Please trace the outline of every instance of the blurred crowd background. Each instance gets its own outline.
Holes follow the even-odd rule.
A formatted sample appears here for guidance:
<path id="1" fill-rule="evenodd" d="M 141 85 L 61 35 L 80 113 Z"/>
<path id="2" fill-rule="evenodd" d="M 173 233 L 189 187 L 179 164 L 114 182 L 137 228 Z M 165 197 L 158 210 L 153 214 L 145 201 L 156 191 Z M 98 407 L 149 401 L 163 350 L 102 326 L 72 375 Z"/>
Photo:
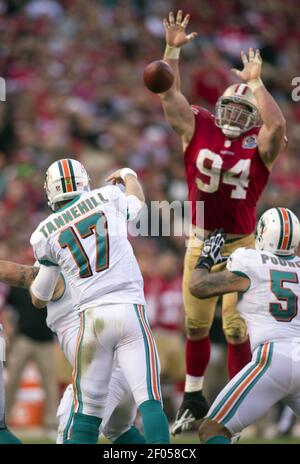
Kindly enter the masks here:
<path id="1" fill-rule="evenodd" d="M 169 12 L 182 8 L 192 15 L 188 30 L 199 32 L 197 39 L 183 49 L 181 61 L 182 88 L 191 103 L 202 105 L 213 111 L 216 101 L 225 88 L 236 80 L 229 69 L 241 66 L 240 51 L 251 47 L 260 48 L 263 60 L 263 80 L 282 109 L 287 120 L 288 147 L 276 163 L 267 188 L 259 204 L 258 214 L 270 207 L 282 205 L 300 214 L 299 190 L 300 184 L 300 105 L 291 100 L 292 79 L 300 74 L 299 46 L 300 36 L 300 9 L 298 0 L 186 0 L 182 2 L 174 0 L 0 0 L 0 75 L 6 79 L 6 101 L 0 103 L 0 258 L 31 264 L 33 259 L 29 243 L 31 232 L 49 212 L 43 190 L 45 170 L 55 160 L 64 157 L 76 158 L 85 164 L 95 187 L 103 183 L 105 176 L 116 168 L 128 166 L 137 171 L 145 189 L 147 200 L 185 200 L 187 195 L 181 147 L 178 140 L 165 122 L 159 98 L 144 87 L 142 76 L 145 66 L 151 61 L 162 58 L 165 43 L 162 20 Z M 135 250 L 143 271 L 151 324 L 155 330 L 160 352 L 164 351 L 163 374 L 166 395 L 172 398 L 174 411 L 179 400 L 184 372 L 179 365 L 183 365 L 183 313 L 180 281 L 185 244 L 184 238 L 172 237 L 140 238 L 134 240 Z M 12 295 L 9 287 L 0 287 L 2 314 L 11 351 L 20 328 L 23 297 Z M 212 361 L 219 366 L 209 382 L 211 396 L 225 382 L 223 341 L 218 318 L 213 331 L 216 347 Z M 56 343 L 51 334 L 45 335 L 38 342 Z M 166 341 L 175 338 L 172 351 Z M 62 369 L 56 369 L 57 377 Z"/>

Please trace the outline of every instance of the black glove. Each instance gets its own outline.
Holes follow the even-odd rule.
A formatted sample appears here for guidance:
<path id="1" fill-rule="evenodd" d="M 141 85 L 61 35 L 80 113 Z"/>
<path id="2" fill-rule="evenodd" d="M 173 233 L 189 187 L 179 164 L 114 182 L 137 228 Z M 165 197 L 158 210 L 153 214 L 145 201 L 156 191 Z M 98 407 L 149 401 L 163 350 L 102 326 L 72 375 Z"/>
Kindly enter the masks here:
<path id="1" fill-rule="evenodd" d="M 220 250 L 224 244 L 226 239 L 226 235 L 223 229 L 217 229 L 210 233 L 207 238 L 204 242 L 202 251 L 200 256 L 195 267 L 196 268 L 204 268 L 210 271 L 212 266 L 223 262 L 227 260 L 227 257 L 223 257 Z"/>

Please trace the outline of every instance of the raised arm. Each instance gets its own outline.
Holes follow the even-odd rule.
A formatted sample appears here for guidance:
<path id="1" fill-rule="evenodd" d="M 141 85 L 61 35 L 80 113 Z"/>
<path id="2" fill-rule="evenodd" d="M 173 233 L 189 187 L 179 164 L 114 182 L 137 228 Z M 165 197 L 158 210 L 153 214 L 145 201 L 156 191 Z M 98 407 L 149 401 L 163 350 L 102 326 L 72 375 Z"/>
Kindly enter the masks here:
<path id="1" fill-rule="evenodd" d="M 163 59 L 172 67 L 175 75 L 174 83 L 170 89 L 164 93 L 159 94 L 165 115 L 167 121 L 173 129 L 181 138 L 184 150 L 191 140 L 194 132 L 195 124 L 194 114 L 189 103 L 181 91 L 180 86 L 179 58 L 181 47 L 196 37 L 197 33 L 186 34 L 185 30 L 191 16 L 187 14 L 182 21 L 183 14 L 182 10 L 178 10 L 175 22 L 173 11 L 169 13 L 169 19 L 164 19 L 163 23 L 166 31 L 166 47 Z"/>
<path id="2" fill-rule="evenodd" d="M 125 187 L 125 195 L 128 196 L 132 195 L 138 198 L 141 202 L 145 202 L 145 198 L 144 194 L 143 189 L 137 177 L 136 173 L 132 170 L 128 168 L 124 168 L 118 170 L 114 172 L 108 177 L 106 179 L 107 182 L 112 182 L 113 185 L 119 184 L 123 184 Z"/>
<path id="3" fill-rule="evenodd" d="M 124 176 L 125 193 L 127 196 L 132 195 L 136 196 L 141 202 L 144 202 L 145 200 L 143 189 L 138 179 L 132 174 L 129 173 Z"/>
<path id="4" fill-rule="evenodd" d="M 254 54 L 254 49 L 250 47 L 249 54 L 249 60 L 242 50 L 241 55 L 244 68 L 241 72 L 233 68 L 234 73 L 244 81 L 249 86 L 257 100 L 258 107 L 263 124 L 258 135 L 258 147 L 260 156 L 269 170 L 271 170 L 273 164 L 281 150 L 286 142 L 286 124 L 285 119 L 278 105 L 271 95 L 265 87 L 261 79 L 262 60 L 258 49 Z"/>

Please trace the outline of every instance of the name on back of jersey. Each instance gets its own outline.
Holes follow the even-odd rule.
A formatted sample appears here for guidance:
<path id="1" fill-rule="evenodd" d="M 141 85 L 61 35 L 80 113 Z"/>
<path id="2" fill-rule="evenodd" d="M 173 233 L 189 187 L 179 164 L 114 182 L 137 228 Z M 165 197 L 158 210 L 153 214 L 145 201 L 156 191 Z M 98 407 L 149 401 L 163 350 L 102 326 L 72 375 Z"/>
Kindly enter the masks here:
<path id="1" fill-rule="evenodd" d="M 290 261 L 285 258 L 281 258 L 278 256 L 273 255 L 261 254 L 262 264 L 268 264 L 272 263 L 273 265 L 277 265 L 282 266 L 296 268 L 300 268 L 300 260 L 298 261 Z"/>
<path id="2" fill-rule="evenodd" d="M 65 211 L 59 214 L 51 220 L 50 220 L 39 229 L 39 233 L 40 231 L 46 239 L 52 234 L 62 227 L 73 221 L 83 215 L 93 210 L 102 204 L 108 203 L 110 201 L 108 199 L 104 198 L 102 194 L 99 192 L 79 202 L 74 206 L 69 208 Z"/>

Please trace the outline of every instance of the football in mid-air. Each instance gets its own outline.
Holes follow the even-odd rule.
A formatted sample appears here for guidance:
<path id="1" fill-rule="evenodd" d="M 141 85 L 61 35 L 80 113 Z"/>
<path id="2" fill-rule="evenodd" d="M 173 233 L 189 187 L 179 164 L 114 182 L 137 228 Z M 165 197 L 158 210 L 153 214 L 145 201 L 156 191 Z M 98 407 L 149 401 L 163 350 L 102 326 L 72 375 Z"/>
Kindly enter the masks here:
<path id="1" fill-rule="evenodd" d="M 152 92 L 157 93 L 161 93 L 165 92 L 170 89 L 174 81 L 174 73 L 172 69 L 168 63 L 162 60 L 154 61 L 147 66 L 144 71 L 144 82 L 147 88 Z"/>

